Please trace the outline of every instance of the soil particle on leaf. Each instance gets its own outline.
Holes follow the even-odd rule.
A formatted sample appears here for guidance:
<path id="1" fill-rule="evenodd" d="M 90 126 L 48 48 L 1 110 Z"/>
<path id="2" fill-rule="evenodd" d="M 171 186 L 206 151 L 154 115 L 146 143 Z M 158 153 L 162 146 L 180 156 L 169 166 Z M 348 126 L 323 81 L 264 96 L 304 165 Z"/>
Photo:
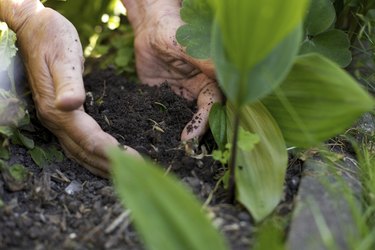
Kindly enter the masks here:
<path id="1" fill-rule="evenodd" d="M 0 198 L 4 204 L 0 209 L 0 249 L 140 249 L 144 248 L 126 213 L 116 196 L 110 181 L 94 176 L 76 163 L 66 158 L 60 163 L 54 163 L 42 168 L 35 165 L 26 149 L 12 144 L 9 164 L 18 163 L 25 165 L 31 175 L 23 189 L 16 192 L 6 189 L 6 181 L 0 174 Z M 168 171 L 177 175 L 196 195 L 202 202 L 206 202 L 224 171 L 222 166 L 207 156 L 192 158 L 186 154 L 180 140 L 180 135 L 184 127 L 193 117 L 196 110 L 195 105 L 174 94 L 165 84 L 158 88 L 129 82 L 122 76 L 116 76 L 112 70 L 94 72 L 84 78 L 87 94 L 85 109 L 100 125 L 104 130 L 113 136 L 122 144 L 132 147 L 162 166 Z M 225 190 L 221 186 L 213 195 L 208 209 L 214 223 L 225 235 L 233 250 L 248 249 L 251 244 L 254 227 L 251 217 L 242 206 L 225 204 Z M 293 204 L 293 199 L 299 183 L 300 169 L 295 163 L 289 167 L 285 188 L 285 197 L 278 209 L 281 214 L 288 214 Z M 31 135 L 39 146 L 58 146 L 56 139 L 37 122 L 33 121 L 37 131 Z M 211 152 L 215 145 L 209 132 L 202 140 L 197 152 Z"/>

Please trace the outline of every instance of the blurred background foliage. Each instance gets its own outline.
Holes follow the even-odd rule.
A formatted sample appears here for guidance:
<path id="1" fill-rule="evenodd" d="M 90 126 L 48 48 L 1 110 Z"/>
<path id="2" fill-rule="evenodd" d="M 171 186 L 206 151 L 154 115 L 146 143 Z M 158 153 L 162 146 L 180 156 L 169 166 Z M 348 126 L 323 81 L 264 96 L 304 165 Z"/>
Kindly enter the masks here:
<path id="1" fill-rule="evenodd" d="M 354 59 L 348 69 L 356 78 L 360 82 L 373 94 L 375 94 L 375 0 L 330 0 L 334 3 L 337 19 L 335 25 L 337 29 L 343 30 L 347 33 L 350 40 L 351 50 Z"/>
<path id="2" fill-rule="evenodd" d="M 114 67 L 117 73 L 125 73 L 130 77 L 135 78 L 135 69 L 133 43 L 134 37 L 131 27 L 126 17 L 126 10 L 120 0 L 93 0 L 89 1 L 81 0 L 47 0 L 43 2 L 45 6 L 52 8 L 60 13 L 68 19 L 76 28 L 80 37 L 86 59 L 86 68 L 85 73 L 89 73 L 93 67 L 97 67 L 98 65 L 102 68 Z"/>

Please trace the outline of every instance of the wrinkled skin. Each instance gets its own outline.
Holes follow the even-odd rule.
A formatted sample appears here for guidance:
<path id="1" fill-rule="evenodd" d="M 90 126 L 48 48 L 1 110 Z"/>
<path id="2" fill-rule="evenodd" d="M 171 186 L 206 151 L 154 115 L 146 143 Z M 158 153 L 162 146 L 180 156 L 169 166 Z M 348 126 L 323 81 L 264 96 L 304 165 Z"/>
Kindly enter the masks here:
<path id="1" fill-rule="evenodd" d="M 25 65 L 38 116 L 43 125 L 51 131 L 58 139 L 68 157 L 74 159 L 93 173 L 107 178 L 109 170 L 105 150 L 110 146 L 115 146 L 119 144 L 116 139 L 102 130 L 95 120 L 85 113 L 82 106 L 85 99 L 85 94 L 82 77 L 83 63 L 82 48 L 76 31 L 72 24 L 59 14 L 51 9 L 44 8 L 35 15 L 31 15 L 16 31 L 19 45 Z M 135 150 L 127 147 L 127 151 L 137 155 Z"/>
<path id="2" fill-rule="evenodd" d="M 50 9 L 42 7 L 35 13 L 35 8 L 24 9 L 22 15 L 28 16 L 23 21 L 13 25 L 26 68 L 38 116 L 44 126 L 50 130 L 58 139 L 68 156 L 78 162 L 96 175 L 108 177 L 109 167 L 105 152 L 108 146 L 118 146 L 118 141 L 110 135 L 104 132 L 100 127 L 83 109 L 85 94 L 82 77 L 83 65 L 82 49 L 77 32 L 71 23 L 58 13 Z M 194 60 L 186 55 L 175 39 L 175 31 L 182 23 L 179 17 L 179 1 L 169 0 L 154 1 L 157 5 L 147 5 L 147 12 L 129 6 L 128 12 L 136 14 L 137 18 L 131 20 L 136 35 L 135 42 L 137 71 L 142 82 L 152 85 L 158 85 L 166 81 L 170 84 L 175 92 L 191 100 L 197 99 L 198 111 L 191 122 L 185 128 L 181 136 L 182 140 L 186 140 L 203 135 L 208 126 L 208 115 L 210 108 L 214 102 L 221 101 L 221 95 L 216 83 L 212 63 Z M 131 154 L 138 155 L 135 150 L 125 146 L 125 151 Z"/>
<path id="3" fill-rule="evenodd" d="M 206 131 L 208 127 L 208 117 L 212 104 L 222 100 L 222 96 L 217 84 L 213 65 L 211 61 L 205 60 L 197 60 L 187 55 L 184 48 L 179 45 L 175 37 L 176 31 L 180 26 L 184 24 L 179 15 L 180 7 L 180 1 L 172 0 L 154 1 L 156 0 L 146 0 L 138 2 L 133 0 L 124 0 L 124 4 L 128 9 L 129 17 L 135 32 L 135 42 L 137 73 L 141 81 L 150 85 L 159 85 L 166 81 L 171 86 L 175 93 L 191 100 L 197 99 L 198 111 L 184 129 L 181 135 L 183 141 L 202 136 Z"/>

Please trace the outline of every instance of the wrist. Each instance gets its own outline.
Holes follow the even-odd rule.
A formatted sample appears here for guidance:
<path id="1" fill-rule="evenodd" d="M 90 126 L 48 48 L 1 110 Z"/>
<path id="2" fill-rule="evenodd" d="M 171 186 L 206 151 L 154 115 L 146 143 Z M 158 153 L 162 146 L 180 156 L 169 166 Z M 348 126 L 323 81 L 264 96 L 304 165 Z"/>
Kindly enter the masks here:
<path id="1" fill-rule="evenodd" d="M 37 13 L 44 8 L 43 4 L 38 0 L 0 0 L 0 21 L 5 21 L 12 31 L 17 32 L 27 20 L 28 18 Z"/>

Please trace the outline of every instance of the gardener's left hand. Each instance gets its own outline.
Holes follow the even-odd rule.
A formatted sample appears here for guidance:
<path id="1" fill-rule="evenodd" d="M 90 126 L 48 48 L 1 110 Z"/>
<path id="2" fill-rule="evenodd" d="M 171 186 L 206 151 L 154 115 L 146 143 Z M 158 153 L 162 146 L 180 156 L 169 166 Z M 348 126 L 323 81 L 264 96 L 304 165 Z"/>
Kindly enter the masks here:
<path id="1" fill-rule="evenodd" d="M 172 0 L 158 0 L 160 1 L 146 0 L 135 1 L 133 0 L 123 0 L 128 12 L 128 17 L 134 29 L 135 35 L 135 44 L 137 71 L 140 79 L 143 83 L 151 85 L 159 85 L 166 81 L 175 93 L 184 97 L 190 100 L 197 100 L 198 109 L 192 120 L 186 125 L 181 135 L 183 141 L 202 136 L 206 131 L 208 127 L 208 120 L 209 112 L 213 103 L 222 102 L 222 95 L 217 85 L 214 69 L 212 62 L 207 60 L 197 60 L 187 55 L 184 48 L 179 45 L 175 38 L 176 31 L 180 26 L 184 24 L 180 17 L 180 1 Z"/>

